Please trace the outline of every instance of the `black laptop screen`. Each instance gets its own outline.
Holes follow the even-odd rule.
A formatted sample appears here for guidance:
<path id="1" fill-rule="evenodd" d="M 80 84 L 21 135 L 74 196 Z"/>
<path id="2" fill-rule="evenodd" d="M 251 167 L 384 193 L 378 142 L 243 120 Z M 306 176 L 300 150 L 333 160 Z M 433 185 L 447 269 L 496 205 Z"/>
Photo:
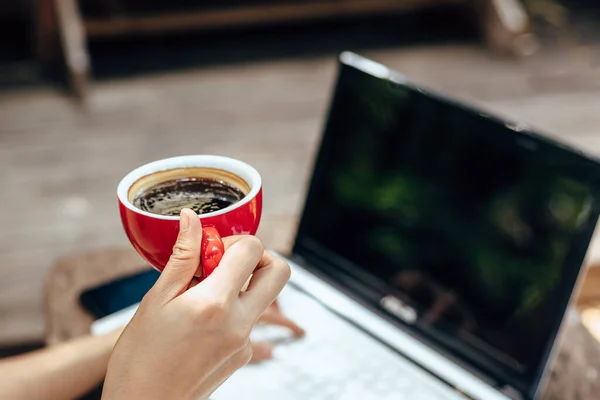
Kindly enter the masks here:
<path id="1" fill-rule="evenodd" d="M 499 121 L 434 97 L 405 85 L 378 78 L 348 66 L 343 66 L 340 75 L 299 232 L 297 246 L 305 245 L 324 255 L 331 254 L 333 263 L 351 265 L 348 271 L 382 294 L 392 293 L 415 309 L 419 317 L 416 327 L 481 367 L 504 371 L 502 375 L 529 383 L 535 379 L 563 313 L 598 215 L 592 181 L 597 168 L 593 162 L 553 144 L 518 133 Z"/>

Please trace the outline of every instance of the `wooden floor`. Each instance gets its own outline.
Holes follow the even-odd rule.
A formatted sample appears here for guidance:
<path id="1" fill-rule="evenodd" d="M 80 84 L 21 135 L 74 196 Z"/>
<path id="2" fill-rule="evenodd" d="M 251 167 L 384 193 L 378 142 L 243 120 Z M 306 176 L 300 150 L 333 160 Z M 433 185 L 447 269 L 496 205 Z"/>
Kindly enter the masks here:
<path id="1" fill-rule="evenodd" d="M 60 91 L 50 88 L 29 89 L 0 93 L 0 345 L 39 340 L 43 336 L 42 291 L 44 276 L 57 258 L 72 252 L 112 245 L 128 245 L 121 229 L 116 207 L 115 188 L 121 177 L 132 168 L 155 159 L 188 153 L 211 153 L 240 158 L 255 166 L 263 174 L 265 191 L 265 218 L 260 234 L 268 246 L 281 250 L 288 248 L 302 202 L 336 67 L 335 54 L 310 58 L 286 59 L 219 66 L 94 83 L 88 109 L 84 111 Z M 415 80 L 504 115 L 531 123 L 552 135 L 600 155 L 600 56 L 594 47 L 570 47 L 566 50 L 548 50 L 521 62 L 493 59 L 476 44 L 446 44 L 446 45 L 380 49 L 362 53 L 402 71 Z"/>

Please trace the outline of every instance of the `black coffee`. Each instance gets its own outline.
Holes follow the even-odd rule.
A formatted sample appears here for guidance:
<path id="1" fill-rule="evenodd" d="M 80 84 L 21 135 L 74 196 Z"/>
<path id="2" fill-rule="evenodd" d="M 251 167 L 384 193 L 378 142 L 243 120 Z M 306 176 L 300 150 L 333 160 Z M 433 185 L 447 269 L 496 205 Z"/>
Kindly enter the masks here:
<path id="1" fill-rule="evenodd" d="M 140 209 L 151 213 L 168 216 L 178 216 L 182 208 L 190 208 L 200 215 L 220 210 L 240 201 L 245 195 L 240 189 L 222 181 L 206 178 L 182 178 L 162 182 L 142 191 L 135 196 L 133 204 Z"/>

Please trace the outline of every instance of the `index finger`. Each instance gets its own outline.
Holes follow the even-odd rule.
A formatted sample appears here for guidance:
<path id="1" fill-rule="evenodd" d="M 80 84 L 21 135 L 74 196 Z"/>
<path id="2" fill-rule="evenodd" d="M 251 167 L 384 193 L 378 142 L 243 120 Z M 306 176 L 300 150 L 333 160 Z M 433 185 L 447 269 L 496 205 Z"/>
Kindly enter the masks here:
<path id="1" fill-rule="evenodd" d="M 203 281 L 207 284 L 215 285 L 227 294 L 237 296 L 241 291 L 263 257 L 264 249 L 260 240 L 253 236 L 248 235 L 244 235 L 228 246 L 218 267 Z"/>
<path id="2" fill-rule="evenodd" d="M 269 306 L 273 303 L 288 281 L 291 274 L 291 270 L 288 264 L 284 260 L 266 252 L 253 275 L 246 291 L 240 294 L 240 298 L 242 302 L 246 306 L 249 313 L 254 316 L 256 320 L 260 317 Z"/>
<path id="3" fill-rule="evenodd" d="M 234 235 L 230 236 L 222 237 L 221 239 L 223 243 L 225 250 L 226 250 L 234 244 L 245 238 L 246 238 L 250 235 Z"/>
<path id="4" fill-rule="evenodd" d="M 221 238 L 225 251 L 229 248 L 234 244 L 247 237 L 249 235 L 234 235 L 230 236 L 224 237 Z M 200 265 L 188 287 L 189 289 L 195 286 L 200 283 L 203 271 L 202 270 L 202 266 Z"/>

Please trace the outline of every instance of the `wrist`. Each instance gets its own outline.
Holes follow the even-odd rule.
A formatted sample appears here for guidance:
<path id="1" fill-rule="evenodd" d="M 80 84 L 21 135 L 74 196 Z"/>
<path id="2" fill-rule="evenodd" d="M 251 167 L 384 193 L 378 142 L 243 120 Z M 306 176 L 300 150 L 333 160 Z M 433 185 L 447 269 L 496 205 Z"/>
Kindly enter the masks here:
<path id="1" fill-rule="evenodd" d="M 198 398 L 193 395 L 195 388 L 186 387 L 185 382 L 181 382 L 176 375 L 171 374 L 170 371 L 165 371 L 160 368 L 151 368 L 136 361 L 128 352 L 121 354 L 116 348 L 109 360 L 107 373 L 103 389 L 102 400 L 125 400 L 136 399 L 153 400 L 176 399 L 185 399 Z M 199 376 L 198 381 L 205 380 L 200 376 L 207 376 L 199 371 L 194 371 L 195 375 Z"/>

